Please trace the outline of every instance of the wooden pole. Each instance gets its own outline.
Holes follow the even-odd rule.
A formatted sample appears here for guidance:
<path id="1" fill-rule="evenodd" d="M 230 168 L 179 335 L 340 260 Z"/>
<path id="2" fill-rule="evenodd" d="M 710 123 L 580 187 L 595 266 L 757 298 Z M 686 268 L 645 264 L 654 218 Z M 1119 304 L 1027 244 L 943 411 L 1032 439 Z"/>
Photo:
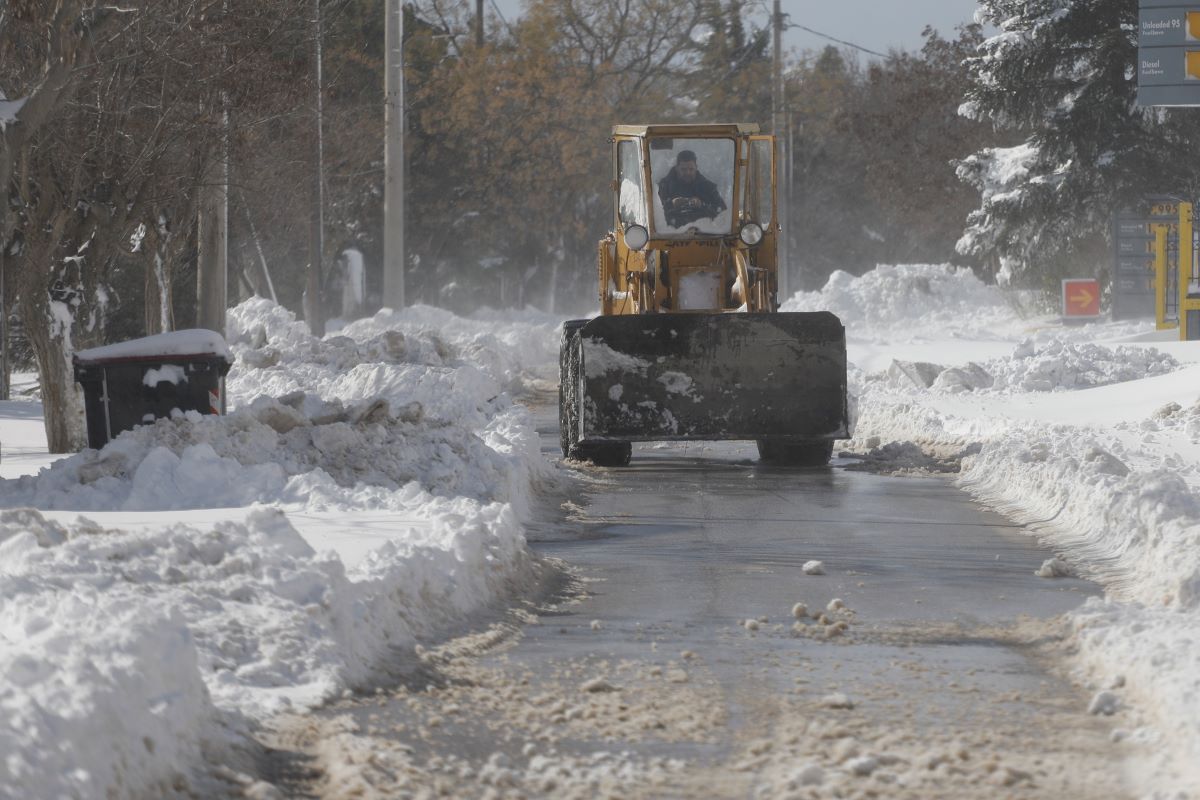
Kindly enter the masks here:
<path id="1" fill-rule="evenodd" d="M 781 0 L 774 0 L 772 17 L 773 43 L 772 118 L 772 133 L 776 138 L 776 176 L 783 176 L 785 184 L 784 189 L 780 194 L 780 224 L 783 228 L 779 237 L 779 263 L 777 271 L 777 289 L 779 302 L 783 302 L 790 295 L 788 237 L 788 193 L 785 155 L 788 143 L 784 135 L 783 114 L 782 48 L 783 22 L 784 18 L 781 9 Z"/>
<path id="2" fill-rule="evenodd" d="M 405 187 L 404 182 L 404 96 L 403 15 L 402 0 L 386 0 L 387 16 L 385 34 L 385 179 L 383 305 L 395 309 L 405 307 L 405 288 L 404 271 L 405 265 L 404 216 Z"/>
<path id="3" fill-rule="evenodd" d="M 321 300 L 323 243 L 323 116 L 322 29 L 320 0 L 313 0 L 314 28 L 314 79 L 315 89 L 313 127 L 313 147 L 312 182 L 310 194 L 310 217 L 309 260 L 306 284 L 304 308 L 305 316 L 312 334 L 319 337 L 324 335 L 324 320 Z"/>

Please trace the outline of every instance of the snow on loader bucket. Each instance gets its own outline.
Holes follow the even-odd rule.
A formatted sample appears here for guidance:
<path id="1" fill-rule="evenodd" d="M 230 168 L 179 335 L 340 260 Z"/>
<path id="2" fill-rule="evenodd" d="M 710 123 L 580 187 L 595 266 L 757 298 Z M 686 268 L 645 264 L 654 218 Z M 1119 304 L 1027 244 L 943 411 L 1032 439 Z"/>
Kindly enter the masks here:
<path id="1" fill-rule="evenodd" d="M 824 464 L 830 457 L 833 440 L 848 437 L 845 332 L 838 318 L 829 312 L 804 313 L 732 314 L 710 313 L 601 316 L 591 320 L 566 323 L 561 355 L 560 428 L 564 456 L 591 460 L 604 466 L 628 463 L 631 441 L 690 440 L 756 440 L 763 459 L 798 464 Z"/>

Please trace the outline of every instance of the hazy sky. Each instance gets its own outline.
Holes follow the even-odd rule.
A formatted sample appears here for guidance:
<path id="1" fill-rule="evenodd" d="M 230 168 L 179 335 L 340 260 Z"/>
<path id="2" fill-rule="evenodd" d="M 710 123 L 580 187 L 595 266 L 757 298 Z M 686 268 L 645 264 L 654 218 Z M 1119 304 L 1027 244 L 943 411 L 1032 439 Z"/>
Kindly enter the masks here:
<path id="1" fill-rule="evenodd" d="M 876 51 L 885 52 L 891 47 L 913 50 L 918 49 L 922 42 L 920 32 L 928 23 L 948 37 L 957 24 L 972 21 L 976 0 L 834 0 L 782 0 L 782 10 L 793 22 Z M 792 27 L 785 35 L 785 44 L 791 49 L 820 49 L 829 41 Z M 522 7 L 521 0 L 494 0 L 496 5 L 509 20 L 519 15 Z M 762 8 L 757 17 L 765 23 L 769 15 L 771 0 L 760 0 L 754 4 Z M 486 5 L 490 13 L 492 0 L 488 0 Z"/>

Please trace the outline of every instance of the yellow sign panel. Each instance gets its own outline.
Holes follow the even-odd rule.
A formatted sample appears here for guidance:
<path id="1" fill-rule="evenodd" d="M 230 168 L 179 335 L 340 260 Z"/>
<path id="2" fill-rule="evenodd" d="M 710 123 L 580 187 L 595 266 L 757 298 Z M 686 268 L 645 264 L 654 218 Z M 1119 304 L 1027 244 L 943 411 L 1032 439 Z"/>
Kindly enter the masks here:
<path id="1" fill-rule="evenodd" d="M 1186 27 L 1189 39 L 1200 41 L 1200 11 L 1188 11 L 1186 15 Z"/>

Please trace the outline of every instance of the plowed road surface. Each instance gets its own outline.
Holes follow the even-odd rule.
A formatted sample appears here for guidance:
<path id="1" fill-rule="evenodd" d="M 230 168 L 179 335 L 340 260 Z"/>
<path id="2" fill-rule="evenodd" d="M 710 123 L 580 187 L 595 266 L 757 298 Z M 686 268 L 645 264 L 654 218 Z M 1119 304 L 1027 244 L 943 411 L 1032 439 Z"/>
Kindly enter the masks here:
<path id="1" fill-rule="evenodd" d="M 702 797 L 1109 798 L 1130 796 L 1124 764 L 1132 745 L 1109 741 L 1117 720 L 1087 713 L 1092 691 L 1073 684 L 1064 666 L 1069 640 L 1056 617 L 1098 590 L 1082 580 L 1034 576 L 1049 556 L 1027 532 L 975 504 L 943 477 L 899 477 L 855 471 L 847 458 L 827 468 L 805 470 L 760 466 L 751 445 L 724 443 L 636 447 L 631 467 L 614 470 L 578 466 L 576 477 L 541 496 L 541 518 L 529 535 L 535 550 L 552 561 L 543 595 L 424 655 L 422 668 L 373 692 L 345 699 L 314 716 L 280 721 L 274 742 L 280 753 L 274 778 L 296 795 L 327 797 Z M 538 409 L 544 449 L 557 458 L 556 424 L 551 408 Z"/>

